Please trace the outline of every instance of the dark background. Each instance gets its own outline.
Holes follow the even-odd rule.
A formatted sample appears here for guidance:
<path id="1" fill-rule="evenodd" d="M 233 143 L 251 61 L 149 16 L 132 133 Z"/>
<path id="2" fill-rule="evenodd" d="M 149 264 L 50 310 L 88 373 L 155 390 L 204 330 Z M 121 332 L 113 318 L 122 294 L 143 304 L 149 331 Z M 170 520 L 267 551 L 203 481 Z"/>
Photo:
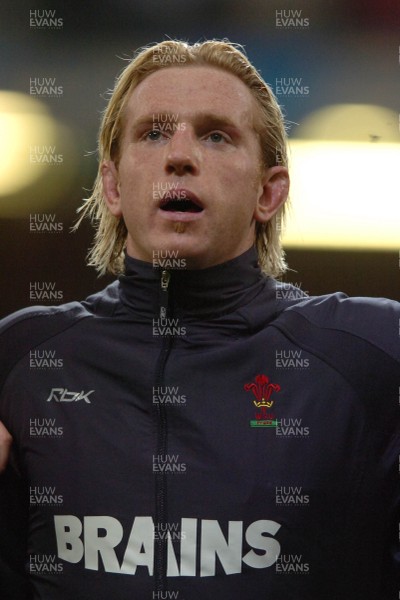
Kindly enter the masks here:
<path id="1" fill-rule="evenodd" d="M 63 291 L 63 301 L 83 298 L 108 282 L 109 278 L 98 279 L 94 270 L 85 266 L 84 258 L 92 237 L 89 223 L 74 234 L 69 232 L 75 218 L 75 211 L 92 186 L 97 167 L 94 152 L 101 111 L 105 108 L 105 93 L 125 64 L 122 59 L 130 57 L 139 46 L 171 37 L 193 42 L 212 37 L 229 39 L 245 45 L 249 57 L 271 85 L 277 77 L 299 76 L 313 90 L 308 97 L 287 99 L 284 108 L 287 117 L 293 124 L 289 135 L 295 137 L 297 127 L 309 113 L 325 105 L 342 102 L 377 104 L 399 112 L 400 84 L 400 2 L 396 0 L 367 0 L 356 2 L 345 0 L 276 1 L 260 0 L 113 0 L 74 2 L 35 2 L 7 0 L 0 5 L 1 41 L 0 88 L 29 94 L 30 77 L 55 77 L 64 90 L 60 98 L 43 99 L 54 117 L 69 128 L 74 139 L 73 152 L 78 164 L 71 182 L 66 186 L 60 176 L 60 187 L 48 212 L 55 213 L 58 221 L 63 223 L 63 231 L 58 233 L 32 233 L 29 229 L 29 214 L 41 212 L 38 194 L 46 195 L 46 189 L 25 192 L 31 195 L 29 210 L 18 218 L 0 218 L 1 267 L 0 282 L 0 316 L 29 304 L 29 284 L 33 281 L 56 281 L 56 288 Z M 341 290 L 351 295 L 386 296 L 400 300 L 399 232 L 399 248 L 391 252 L 301 249 L 287 248 L 288 263 L 292 269 L 284 280 L 295 282 L 312 295 Z M 64 23 L 60 30 L 36 30 L 29 27 L 29 12 L 38 9 L 54 9 Z M 278 30 L 275 23 L 275 10 L 302 10 L 302 17 L 309 17 L 310 27 L 298 30 Z M 0 197 L 0 202 L 18 202 L 18 197 Z"/>

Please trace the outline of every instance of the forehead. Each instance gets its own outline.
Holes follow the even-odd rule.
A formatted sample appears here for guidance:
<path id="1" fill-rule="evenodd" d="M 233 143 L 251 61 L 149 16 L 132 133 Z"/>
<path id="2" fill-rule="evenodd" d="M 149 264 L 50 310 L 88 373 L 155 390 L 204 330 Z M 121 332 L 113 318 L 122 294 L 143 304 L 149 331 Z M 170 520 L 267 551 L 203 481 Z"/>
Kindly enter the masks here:
<path id="1" fill-rule="evenodd" d="M 236 76 L 219 68 L 207 66 L 190 66 L 162 68 L 148 76 L 132 92 L 126 106 L 125 116 L 129 121 L 138 119 L 150 113 L 177 113 L 181 119 L 189 119 L 202 112 L 228 116 L 242 125 L 253 125 L 257 108 L 255 99 L 247 86 Z"/>

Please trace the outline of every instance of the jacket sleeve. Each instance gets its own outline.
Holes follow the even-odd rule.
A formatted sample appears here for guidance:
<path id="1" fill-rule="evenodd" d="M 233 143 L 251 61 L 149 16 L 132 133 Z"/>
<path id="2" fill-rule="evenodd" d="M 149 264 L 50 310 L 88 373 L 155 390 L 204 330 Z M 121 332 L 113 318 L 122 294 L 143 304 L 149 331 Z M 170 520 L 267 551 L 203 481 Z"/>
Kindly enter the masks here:
<path id="1" fill-rule="evenodd" d="M 29 600 L 32 596 L 30 591 L 29 576 L 25 569 L 25 565 L 27 558 L 28 506 L 28 496 L 25 483 L 17 470 L 15 456 L 12 450 L 8 466 L 0 476 L 0 599 L 5 600 Z M 22 341 L 22 336 L 15 331 L 14 324 L 19 321 L 14 314 L 0 322 L 0 418 L 9 429 L 10 425 L 6 417 L 6 409 L 7 405 L 3 391 L 3 387 L 8 375 L 21 355 L 18 340 Z M 22 347 L 22 352 L 26 351 Z"/>
<path id="2" fill-rule="evenodd" d="M 387 541 L 386 547 L 387 551 L 383 559 L 381 591 L 382 595 L 382 600 L 391 600 L 398 597 L 400 592 L 400 426 L 398 425 L 395 433 L 383 457 L 385 470 L 388 472 L 388 486 L 389 490 L 393 490 Z"/>
<path id="3" fill-rule="evenodd" d="M 298 305 L 287 311 L 279 321 L 279 328 L 301 347 L 315 352 L 318 356 L 342 375 L 358 394 L 363 403 L 364 412 L 369 422 L 373 424 L 374 436 L 371 440 L 379 457 L 379 478 L 385 515 L 385 545 L 382 555 L 377 557 L 381 565 L 381 586 L 379 600 L 392 600 L 399 597 L 400 589 L 400 382 L 400 303 L 391 300 L 366 298 L 356 299 L 347 298 L 340 294 L 319 297 L 303 304 L 303 311 Z"/>
<path id="4" fill-rule="evenodd" d="M 28 576 L 25 570 L 28 523 L 28 508 L 26 487 L 11 463 L 0 477 L 0 599 L 5 600 L 27 600 L 32 598 Z"/>
<path id="5" fill-rule="evenodd" d="M 88 315 L 79 303 L 72 303 L 57 307 L 30 307 L 16 312 L 0 321 L 0 418 L 16 440 L 14 428 L 18 427 L 20 415 L 18 400 L 18 390 L 15 390 L 15 395 L 12 399 L 5 396 L 4 387 L 11 372 L 21 359 L 33 348 L 52 336 L 75 324 L 79 319 Z M 29 580 L 29 557 L 27 557 L 27 543 L 29 504 L 29 496 L 25 480 L 20 476 L 15 453 L 6 470 L 0 477 L 0 600 L 27 600 L 32 597 Z"/>

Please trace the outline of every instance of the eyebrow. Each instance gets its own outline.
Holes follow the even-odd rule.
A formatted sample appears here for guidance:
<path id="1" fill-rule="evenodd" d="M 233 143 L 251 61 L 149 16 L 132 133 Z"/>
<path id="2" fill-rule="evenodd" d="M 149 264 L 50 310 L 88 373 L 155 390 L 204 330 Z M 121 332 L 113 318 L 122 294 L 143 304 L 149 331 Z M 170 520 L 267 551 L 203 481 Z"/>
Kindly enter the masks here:
<path id="1" fill-rule="evenodd" d="M 212 127 L 225 126 L 237 129 L 237 125 L 228 117 L 224 115 L 220 115 L 213 113 L 200 113 L 194 117 L 194 122 L 199 125 L 206 124 L 212 126 Z"/>
<path id="2" fill-rule="evenodd" d="M 215 113 L 205 112 L 207 113 L 198 113 L 190 117 L 195 127 L 226 128 L 238 132 L 238 125 L 233 122 L 227 115 L 219 115 Z M 148 126 L 159 121 L 172 123 L 183 122 L 176 113 L 169 111 L 165 111 L 159 110 L 145 115 L 134 121 L 131 127 L 131 133 L 145 126 Z"/>

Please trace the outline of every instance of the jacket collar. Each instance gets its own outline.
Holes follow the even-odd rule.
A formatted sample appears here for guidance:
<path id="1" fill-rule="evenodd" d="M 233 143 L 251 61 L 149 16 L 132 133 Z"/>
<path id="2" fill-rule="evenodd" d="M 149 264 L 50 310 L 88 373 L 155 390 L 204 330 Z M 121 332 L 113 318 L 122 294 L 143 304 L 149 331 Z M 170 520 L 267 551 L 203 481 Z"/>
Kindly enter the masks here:
<path id="1" fill-rule="evenodd" d="M 229 313 L 247 304 L 261 291 L 265 284 L 265 278 L 259 266 L 256 251 L 253 247 L 241 255 L 227 262 L 208 268 L 199 270 L 177 269 L 169 269 L 171 275 L 168 288 L 168 292 L 170 299 L 170 306 L 175 315 L 197 318 L 218 317 Z M 126 254 L 125 261 L 125 274 L 119 277 L 122 302 L 136 313 L 153 317 L 159 313 L 162 300 L 161 279 L 162 268 L 155 267 L 150 263 L 135 259 Z"/>

